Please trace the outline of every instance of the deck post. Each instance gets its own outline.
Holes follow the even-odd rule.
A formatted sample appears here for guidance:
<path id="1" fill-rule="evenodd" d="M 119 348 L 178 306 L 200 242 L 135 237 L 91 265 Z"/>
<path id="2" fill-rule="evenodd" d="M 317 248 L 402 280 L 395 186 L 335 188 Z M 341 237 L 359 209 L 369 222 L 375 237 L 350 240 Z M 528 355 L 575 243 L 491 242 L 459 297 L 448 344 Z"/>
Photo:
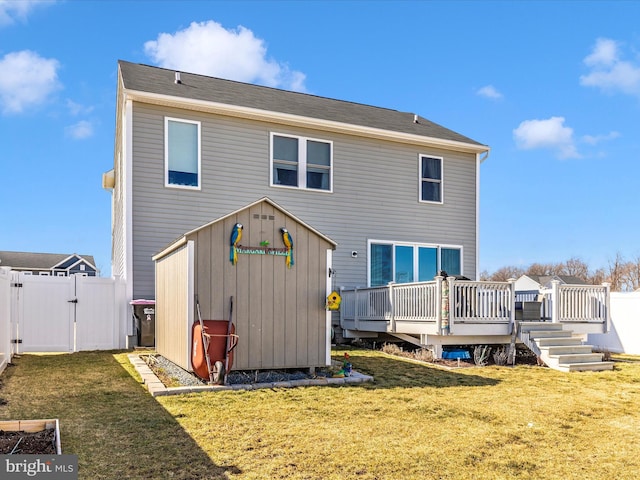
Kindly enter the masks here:
<path id="1" fill-rule="evenodd" d="M 354 326 L 355 330 L 359 330 L 359 306 L 358 291 L 358 287 L 354 287 L 354 302 L 355 300 L 354 309 Z"/>
<path id="2" fill-rule="evenodd" d="M 389 308 L 390 314 L 390 324 L 391 332 L 394 333 L 396 332 L 395 308 L 394 295 L 394 282 L 390 282 L 388 285 L 388 298 L 390 309 Z"/>
<path id="3" fill-rule="evenodd" d="M 442 288 L 443 276 L 438 275 L 433 278 L 436 282 L 436 332 L 441 333 L 442 329 L 442 307 L 441 309 L 442 301 Z"/>
<path id="4" fill-rule="evenodd" d="M 509 307 L 510 317 L 509 321 L 512 330 L 515 326 L 515 286 L 516 278 L 510 278 L 506 280 L 509 284 L 510 289 L 509 300 Z"/>
<path id="5" fill-rule="evenodd" d="M 610 312 L 610 290 L 611 284 L 607 282 L 601 283 L 605 288 L 605 298 L 603 330 L 603 333 L 606 333 L 610 331 L 610 319 L 611 321 Z"/>
<path id="6" fill-rule="evenodd" d="M 560 323 L 560 297 L 559 292 L 560 288 L 560 280 L 551 280 L 551 319 L 552 323 Z"/>

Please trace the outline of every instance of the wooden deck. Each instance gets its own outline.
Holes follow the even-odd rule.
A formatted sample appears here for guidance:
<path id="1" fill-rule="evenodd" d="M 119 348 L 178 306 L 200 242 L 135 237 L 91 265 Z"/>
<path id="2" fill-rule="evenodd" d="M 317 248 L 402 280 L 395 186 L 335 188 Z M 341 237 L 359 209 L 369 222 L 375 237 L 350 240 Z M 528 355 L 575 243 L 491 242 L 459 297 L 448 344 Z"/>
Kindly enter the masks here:
<path id="1" fill-rule="evenodd" d="M 381 287 L 341 290 L 340 325 L 348 338 L 363 337 L 374 337 L 382 333 L 394 335 L 410 340 L 407 336 L 414 338 L 416 344 L 434 346 L 436 351 L 441 351 L 442 345 L 469 344 L 508 343 L 516 321 L 516 300 L 515 281 L 503 282 L 480 282 L 437 277 L 433 281 L 402 284 L 391 284 Z M 571 330 L 578 335 L 592 333 L 604 333 L 608 331 L 609 319 L 609 285 L 561 285 L 555 282 L 550 290 L 542 292 L 545 307 L 550 313 L 549 322 L 571 325 Z M 543 320 L 542 315 L 543 302 L 541 302 L 541 314 L 539 320 Z"/>

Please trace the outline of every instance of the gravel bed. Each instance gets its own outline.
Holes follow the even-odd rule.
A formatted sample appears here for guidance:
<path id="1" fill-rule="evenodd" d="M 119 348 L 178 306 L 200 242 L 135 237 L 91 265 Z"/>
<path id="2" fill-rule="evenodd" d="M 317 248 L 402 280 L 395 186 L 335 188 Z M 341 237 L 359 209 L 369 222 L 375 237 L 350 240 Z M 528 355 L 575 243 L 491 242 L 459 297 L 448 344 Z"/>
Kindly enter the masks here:
<path id="1" fill-rule="evenodd" d="M 317 368 L 314 375 L 308 371 L 294 370 L 272 370 L 250 371 L 234 371 L 230 372 L 227 378 L 227 384 L 232 385 L 243 384 L 268 383 L 317 378 L 318 377 L 331 377 L 331 371 Z M 144 357 L 145 361 L 153 369 L 162 369 L 167 375 L 171 377 L 182 386 L 199 386 L 209 384 L 195 375 L 186 371 L 172 362 L 160 355 L 149 355 Z"/>

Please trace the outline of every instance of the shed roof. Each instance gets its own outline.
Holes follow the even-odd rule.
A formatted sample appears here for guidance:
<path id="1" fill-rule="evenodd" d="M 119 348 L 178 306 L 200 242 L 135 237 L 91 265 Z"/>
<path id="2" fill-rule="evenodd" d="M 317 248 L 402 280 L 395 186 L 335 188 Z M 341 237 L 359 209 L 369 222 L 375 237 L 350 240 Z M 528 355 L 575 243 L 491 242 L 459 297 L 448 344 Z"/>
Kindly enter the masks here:
<path id="1" fill-rule="evenodd" d="M 67 254 L 44 253 L 5 251 L 0 251 L 0 265 L 20 269 L 49 270 L 55 267 L 58 267 L 67 260 L 75 256 L 79 257 L 93 267 L 95 267 L 95 261 L 93 256 L 89 255 Z"/>
<path id="2" fill-rule="evenodd" d="M 409 135 L 425 139 L 436 139 L 466 147 L 472 151 L 483 152 L 490 150 L 487 146 L 413 113 L 405 112 L 308 94 L 295 92 L 184 72 L 180 72 L 180 83 L 176 83 L 175 78 L 176 71 L 147 65 L 133 63 L 120 60 L 119 65 L 122 85 L 128 93 L 138 92 L 172 98 L 242 107 L 264 112 L 275 112 L 301 118 L 312 119 L 337 124 L 357 126 Z"/>
<path id="3" fill-rule="evenodd" d="M 229 217 L 233 216 L 240 212 L 248 209 L 262 202 L 268 203 L 278 210 L 317 235 L 332 245 L 333 249 L 337 246 L 337 242 L 334 241 L 294 215 L 286 210 L 268 197 L 264 197 L 260 199 L 219 218 L 187 232 L 151 258 L 155 261 L 165 256 L 186 243 L 188 237 L 214 224 L 222 221 Z"/>

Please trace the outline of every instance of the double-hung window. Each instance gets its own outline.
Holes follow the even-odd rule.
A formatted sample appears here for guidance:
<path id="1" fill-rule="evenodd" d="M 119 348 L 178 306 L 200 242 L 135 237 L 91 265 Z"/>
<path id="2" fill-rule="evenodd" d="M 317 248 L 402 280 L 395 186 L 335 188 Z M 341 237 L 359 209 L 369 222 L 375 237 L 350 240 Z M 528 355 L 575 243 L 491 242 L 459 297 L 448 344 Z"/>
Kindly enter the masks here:
<path id="1" fill-rule="evenodd" d="M 165 117 L 165 186 L 170 187 L 201 189 L 201 122 Z"/>
<path id="2" fill-rule="evenodd" d="M 277 134 L 271 134 L 271 186 L 278 186 L 327 191 L 332 191 L 332 142 L 328 141 L 296 136 Z"/>
<path id="3" fill-rule="evenodd" d="M 419 180 L 420 202 L 426 202 L 443 203 L 443 158 L 421 155 L 419 157 L 419 169 L 420 171 Z"/>
<path id="4" fill-rule="evenodd" d="M 462 275 L 462 246 L 444 246 L 424 244 L 414 244 L 397 242 L 369 241 L 369 286 L 376 286 L 386 285 L 390 282 L 404 283 L 433 280 L 439 271 L 446 271 L 448 275 Z"/>

